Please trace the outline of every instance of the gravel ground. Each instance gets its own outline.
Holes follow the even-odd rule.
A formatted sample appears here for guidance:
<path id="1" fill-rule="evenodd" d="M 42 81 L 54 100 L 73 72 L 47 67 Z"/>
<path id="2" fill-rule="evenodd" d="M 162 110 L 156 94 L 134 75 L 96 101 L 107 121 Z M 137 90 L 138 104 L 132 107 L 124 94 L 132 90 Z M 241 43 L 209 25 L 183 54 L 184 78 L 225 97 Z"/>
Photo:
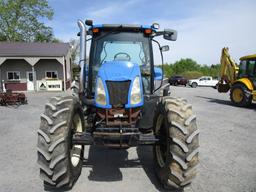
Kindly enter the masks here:
<path id="1" fill-rule="evenodd" d="M 172 95 L 185 98 L 191 103 L 196 114 L 198 126 L 201 132 L 200 137 L 200 160 L 199 173 L 191 186 L 185 188 L 184 192 L 256 192 L 256 105 L 254 104 L 249 108 L 240 108 L 230 105 L 229 96 L 226 94 L 218 94 L 217 91 L 211 88 L 198 88 L 172 87 Z M 39 169 L 36 163 L 37 154 L 36 151 L 37 133 L 36 132 L 39 126 L 40 115 L 43 111 L 44 105 L 49 97 L 61 94 L 57 93 L 27 93 L 29 104 L 17 107 L 0 107 L 0 192 L 37 192 L 44 191 L 42 182 L 39 178 Z M 78 192 L 92 191 L 94 192 L 123 191 L 144 192 L 164 191 L 159 185 L 153 171 L 153 163 L 152 150 L 151 146 L 143 147 L 131 148 L 127 150 L 114 150 L 94 146 L 92 147 L 86 147 L 84 168 L 80 177 L 71 191 Z"/>

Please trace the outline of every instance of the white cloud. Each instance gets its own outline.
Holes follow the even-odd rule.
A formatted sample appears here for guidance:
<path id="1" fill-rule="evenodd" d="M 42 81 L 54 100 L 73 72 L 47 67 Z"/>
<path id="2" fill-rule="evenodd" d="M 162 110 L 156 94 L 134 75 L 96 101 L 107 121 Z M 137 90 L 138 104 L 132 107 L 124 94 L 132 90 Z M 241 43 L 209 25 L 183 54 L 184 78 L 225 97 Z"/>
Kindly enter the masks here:
<path id="1" fill-rule="evenodd" d="M 52 21 L 50 26 L 55 28 L 57 37 L 67 41 L 71 38 L 75 38 L 78 30 L 76 23 L 76 18 L 87 18 L 94 19 L 96 23 L 122 23 L 126 22 L 147 24 L 148 20 L 160 22 L 161 28 L 172 28 L 178 30 L 178 40 L 175 42 L 171 42 L 160 40 L 161 44 L 169 44 L 171 48 L 170 52 L 164 53 L 166 62 L 172 63 L 182 58 L 191 58 L 202 64 L 214 64 L 219 63 L 221 49 L 227 45 L 230 49 L 230 55 L 238 62 L 240 57 L 248 54 L 252 54 L 256 52 L 256 27 L 255 23 L 256 15 L 255 9 L 256 5 L 256 0 L 226 0 L 228 1 L 217 0 L 213 2 L 197 0 L 192 0 L 188 3 L 182 2 L 181 5 L 166 1 L 157 7 L 155 2 L 152 2 L 152 6 L 156 7 L 159 14 L 155 15 L 147 12 L 150 6 L 148 2 L 144 0 L 138 0 L 126 1 L 118 0 L 116 1 L 106 1 L 101 4 L 97 3 L 93 3 L 89 6 L 79 8 L 69 20 L 64 20 Z M 156 62 L 160 63 L 159 54 L 156 54 Z M 173 14 L 165 14 L 169 9 Z"/>
<path id="2" fill-rule="evenodd" d="M 221 48 L 228 46 L 230 49 L 231 56 L 238 62 L 240 57 L 249 54 L 255 54 L 256 50 L 256 40 L 255 36 L 256 32 L 256 27 L 255 23 L 256 15 L 254 10 L 256 6 L 251 3 L 245 2 L 241 2 L 236 4 L 231 4 L 225 7 L 224 6 L 214 10 L 208 9 L 208 13 L 200 14 L 194 17 L 186 19 L 173 21 L 168 21 L 164 20 L 160 21 L 165 27 L 170 26 L 173 28 L 178 30 L 178 40 L 170 45 L 173 47 L 171 52 L 166 55 L 166 62 L 173 62 L 181 58 L 191 58 L 202 64 L 212 64 L 219 63 Z"/>

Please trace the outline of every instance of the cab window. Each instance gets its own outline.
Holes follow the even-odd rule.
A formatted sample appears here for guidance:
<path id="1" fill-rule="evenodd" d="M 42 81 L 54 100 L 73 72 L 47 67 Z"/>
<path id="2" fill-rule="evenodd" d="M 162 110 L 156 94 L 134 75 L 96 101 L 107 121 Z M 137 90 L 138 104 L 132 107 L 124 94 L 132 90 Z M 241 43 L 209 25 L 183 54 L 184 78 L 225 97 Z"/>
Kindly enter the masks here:
<path id="1" fill-rule="evenodd" d="M 246 75 L 246 60 L 244 60 L 240 62 L 239 71 L 239 76 L 241 77 Z"/>
<path id="2" fill-rule="evenodd" d="M 248 76 L 250 77 L 254 77 L 255 75 L 255 71 L 256 61 L 255 60 L 251 60 L 249 61 L 248 62 Z"/>

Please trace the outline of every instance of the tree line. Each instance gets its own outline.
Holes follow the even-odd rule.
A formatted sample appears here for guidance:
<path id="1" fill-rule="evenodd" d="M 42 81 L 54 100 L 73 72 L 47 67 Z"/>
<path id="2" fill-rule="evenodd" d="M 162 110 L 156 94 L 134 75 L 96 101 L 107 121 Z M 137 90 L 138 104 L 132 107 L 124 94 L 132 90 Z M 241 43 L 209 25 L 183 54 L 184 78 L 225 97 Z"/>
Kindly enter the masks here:
<path id="1" fill-rule="evenodd" d="M 220 64 L 204 65 L 199 64 L 195 61 L 193 59 L 187 58 L 185 59 L 181 59 L 172 64 L 167 64 L 167 63 L 163 65 L 164 71 L 164 73 L 166 77 L 170 77 L 174 75 L 180 75 L 185 77 L 189 79 L 196 78 L 206 75 L 207 76 L 211 76 L 218 79 L 220 67 Z"/>

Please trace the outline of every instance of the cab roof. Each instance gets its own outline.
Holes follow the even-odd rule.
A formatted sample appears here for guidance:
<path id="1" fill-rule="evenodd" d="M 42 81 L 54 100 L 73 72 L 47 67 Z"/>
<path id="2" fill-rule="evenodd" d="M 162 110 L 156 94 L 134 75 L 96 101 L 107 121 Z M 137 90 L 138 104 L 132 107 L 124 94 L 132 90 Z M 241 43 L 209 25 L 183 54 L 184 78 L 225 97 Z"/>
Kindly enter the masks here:
<path id="1" fill-rule="evenodd" d="M 256 54 L 251 54 L 253 55 L 249 55 L 241 57 L 240 60 L 247 60 L 252 59 L 256 59 Z"/>
<path id="2" fill-rule="evenodd" d="M 97 24 L 93 25 L 90 29 L 98 28 L 109 30 L 117 28 L 120 28 L 120 30 L 138 30 L 153 29 L 151 30 L 156 31 L 156 29 L 152 26 L 146 25 L 130 24 Z"/>

